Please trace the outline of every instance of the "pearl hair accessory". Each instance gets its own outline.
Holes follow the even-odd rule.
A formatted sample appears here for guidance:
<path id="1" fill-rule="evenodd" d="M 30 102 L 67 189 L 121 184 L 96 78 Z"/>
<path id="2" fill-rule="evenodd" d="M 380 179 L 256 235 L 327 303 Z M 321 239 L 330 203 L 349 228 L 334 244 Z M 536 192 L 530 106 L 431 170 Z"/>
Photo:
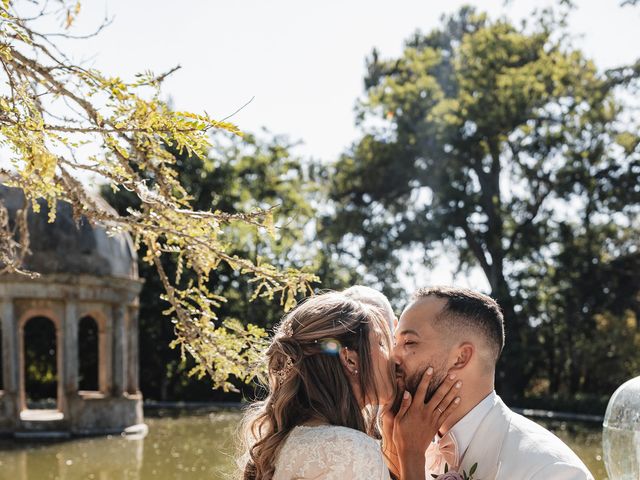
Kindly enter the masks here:
<path id="1" fill-rule="evenodd" d="M 290 337 L 293 336 L 293 332 L 291 324 L 291 320 L 287 322 L 282 324 L 281 329 L 282 333 L 286 336 Z"/>
<path id="2" fill-rule="evenodd" d="M 278 385 L 281 386 L 287 378 L 293 367 L 293 362 L 291 358 L 287 356 L 287 359 L 283 368 L 275 372 L 278 379 Z"/>
<path id="3" fill-rule="evenodd" d="M 287 378 L 293 368 L 293 360 L 286 354 L 286 360 L 283 367 L 275 372 L 276 376 L 278 380 L 278 385 L 281 386 Z M 291 321 L 284 321 L 280 326 L 280 332 L 286 337 L 293 337 L 293 331 Z"/>

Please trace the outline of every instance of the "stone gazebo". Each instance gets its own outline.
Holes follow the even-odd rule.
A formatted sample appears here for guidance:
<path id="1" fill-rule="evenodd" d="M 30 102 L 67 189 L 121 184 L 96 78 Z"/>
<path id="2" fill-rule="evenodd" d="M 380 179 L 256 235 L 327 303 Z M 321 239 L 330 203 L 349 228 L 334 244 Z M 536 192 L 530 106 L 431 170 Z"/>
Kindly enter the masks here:
<path id="1" fill-rule="evenodd" d="M 75 435 L 114 433 L 143 423 L 142 398 L 138 385 L 138 296 L 142 283 L 137 274 L 136 255 L 129 235 L 109 236 L 103 228 L 90 226 L 84 219 L 77 227 L 69 204 L 58 203 L 55 223 L 47 223 L 47 206 L 43 203 L 40 214 L 29 213 L 30 252 L 25 261 L 25 268 L 40 273 L 41 277 L 34 279 L 20 275 L 0 275 L 0 313 L 2 340 L 2 389 L 0 393 L 0 433 L 28 436 L 36 434 Z M 55 336 L 55 366 L 57 387 L 55 408 L 28 408 L 25 375 L 25 327 L 35 318 L 40 322 L 53 324 L 49 331 Z M 95 386 L 90 390 L 79 390 L 79 343 L 85 341 L 79 337 L 80 320 L 93 324 L 97 358 Z M 21 190 L 0 186 L 0 203 L 7 207 L 11 220 L 24 204 Z"/>

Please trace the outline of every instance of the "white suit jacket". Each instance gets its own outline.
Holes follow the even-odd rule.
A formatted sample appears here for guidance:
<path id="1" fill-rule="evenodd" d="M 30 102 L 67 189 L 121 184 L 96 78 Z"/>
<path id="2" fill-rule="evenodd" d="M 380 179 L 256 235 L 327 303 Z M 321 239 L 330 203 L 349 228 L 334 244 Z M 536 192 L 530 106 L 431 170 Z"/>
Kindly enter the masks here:
<path id="1" fill-rule="evenodd" d="M 539 425 L 512 411 L 498 398 L 496 404 L 481 422 L 463 458 L 461 469 L 468 473 L 474 463 L 478 464 L 473 480 L 593 480 L 593 476 L 573 451 L 556 436 Z"/>

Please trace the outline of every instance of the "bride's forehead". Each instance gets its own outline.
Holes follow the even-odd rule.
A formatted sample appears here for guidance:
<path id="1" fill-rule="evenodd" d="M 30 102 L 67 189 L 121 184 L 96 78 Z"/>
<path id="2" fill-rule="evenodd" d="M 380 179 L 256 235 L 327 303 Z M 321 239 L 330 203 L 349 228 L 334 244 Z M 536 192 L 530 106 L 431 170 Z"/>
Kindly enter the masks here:
<path id="1" fill-rule="evenodd" d="M 363 321 L 360 325 L 360 327 L 367 336 L 369 338 L 377 337 L 382 331 L 378 323 L 375 319 L 371 318 L 366 321 Z"/>

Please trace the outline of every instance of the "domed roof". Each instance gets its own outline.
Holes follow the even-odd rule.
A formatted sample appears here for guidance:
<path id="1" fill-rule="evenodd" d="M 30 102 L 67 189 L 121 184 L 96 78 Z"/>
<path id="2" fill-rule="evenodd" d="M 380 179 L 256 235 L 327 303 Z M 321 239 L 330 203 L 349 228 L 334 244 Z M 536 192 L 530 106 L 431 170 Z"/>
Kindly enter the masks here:
<path id="1" fill-rule="evenodd" d="M 45 202 L 40 201 L 41 208 L 39 214 L 29 210 L 28 221 L 30 240 L 29 248 L 31 253 L 26 256 L 23 267 L 29 270 L 43 274 L 58 274 L 65 273 L 138 279 L 137 258 L 131 238 L 128 234 L 108 235 L 105 229 L 99 226 L 92 227 L 84 216 L 77 224 L 73 217 L 71 205 L 60 200 L 57 204 L 56 218 L 52 224 L 48 222 L 48 207 Z M 0 203 L 7 208 L 11 223 L 15 222 L 16 212 L 24 206 L 24 195 L 20 189 L 0 185 Z M 103 199 L 99 198 L 100 205 L 106 209 L 112 210 Z"/>

